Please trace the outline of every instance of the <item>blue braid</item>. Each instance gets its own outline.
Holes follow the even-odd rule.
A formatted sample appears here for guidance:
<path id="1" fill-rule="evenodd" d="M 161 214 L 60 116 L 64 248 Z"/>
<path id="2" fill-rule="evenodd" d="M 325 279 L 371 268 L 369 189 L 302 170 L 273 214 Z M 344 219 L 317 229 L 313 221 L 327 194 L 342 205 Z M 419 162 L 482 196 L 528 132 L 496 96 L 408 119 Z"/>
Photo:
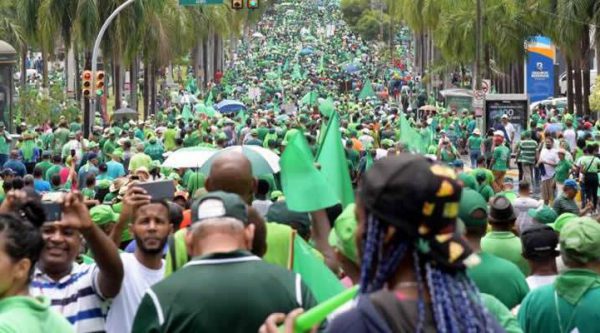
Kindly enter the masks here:
<path id="1" fill-rule="evenodd" d="M 416 333 L 420 333 L 424 331 L 425 313 L 425 305 L 424 301 L 425 295 L 425 284 L 423 280 L 423 277 L 418 251 L 414 249 L 413 254 L 413 258 L 415 273 L 417 281 L 418 289 L 418 319 L 416 327 Z"/>
<path id="2" fill-rule="evenodd" d="M 479 320 L 479 326 L 482 327 L 481 331 L 487 330 L 487 328 L 491 327 L 491 323 L 495 321 L 491 316 L 483 304 L 481 299 L 479 290 L 475 284 L 466 274 L 462 274 L 458 279 L 459 283 L 466 292 L 470 299 L 472 303 L 471 308 L 476 312 L 476 316 Z"/>
<path id="3" fill-rule="evenodd" d="M 436 322 L 436 327 L 438 332 L 447 332 L 447 328 L 445 319 L 444 315 L 443 304 L 442 300 L 436 299 L 437 294 L 437 290 L 440 286 L 436 285 L 437 280 L 433 277 L 434 273 L 430 264 L 428 262 L 425 266 L 426 270 L 426 275 L 432 302 L 431 303 L 435 320 Z"/>
<path id="4" fill-rule="evenodd" d="M 407 248 L 407 244 L 401 240 L 398 232 L 392 241 L 392 248 L 388 257 L 387 260 L 381 258 L 379 262 L 378 266 L 374 280 L 372 284 L 373 291 L 381 289 L 390 277 L 395 273 L 397 269 L 399 264 L 404 257 Z"/>
<path id="5" fill-rule="evenodd" d="M 363 237 L 364 250 L 362 258 L 361 267 L 360 288 L 360 292 L 364 294 L 371 291 L 370 284 L 371 286 L 371 274 L 374 267 L 374 258 L 376 254 L 380 252 L 380 248 L 383 246 L 382 243 L 383 233 L 380 228 L 380 223 L 373 215 L 369 214 L 366 228 L 368 228 Z"/>
<path id="6" fill-rule="evenodd" d="M 468 333 L 477 332 L 476 317 L 471 307 L 471 303 L 469 299 L 465 290 L 461 288 L 456 278 L 448 274 L 447 273 L 444 277 L 452 298 L 453 302 L 457 309 L 461 309 L 464 311 L 457 311 L 459 318 L 457 318 L 462 330 Z"/>
<path id="7" fill-rule="evenodd" d="M 439 302 L 441 303 L 448 330 L 454 333 L 460 333 L 459 324 L 456 318 L 457 316 L 455 310 L 455 304 L 453 304 L 451 296 L 448 292 L 449 287 L 447 283 L 445 278 L 446 274 L 443 273 L 429 264 L 431 266 L 432 276 L 434 280 L 437 287 L 434 294 L 432 298 L 435 302 Z M 460 313 L 460 307 L 459 310 Z"/>

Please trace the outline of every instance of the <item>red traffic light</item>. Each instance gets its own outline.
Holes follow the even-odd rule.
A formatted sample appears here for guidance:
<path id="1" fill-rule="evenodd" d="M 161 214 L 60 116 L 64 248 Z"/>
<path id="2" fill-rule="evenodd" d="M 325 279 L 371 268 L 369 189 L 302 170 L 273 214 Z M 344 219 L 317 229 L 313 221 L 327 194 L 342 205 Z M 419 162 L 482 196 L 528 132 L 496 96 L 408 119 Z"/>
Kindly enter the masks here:
<path id="1" fill-rule="evenodd" d="M 85 82 L 87 80 L 91 80 L 92 78 L 92 72 L 88 70 L 84 70 L 82 74 L 82 78 Z"/>

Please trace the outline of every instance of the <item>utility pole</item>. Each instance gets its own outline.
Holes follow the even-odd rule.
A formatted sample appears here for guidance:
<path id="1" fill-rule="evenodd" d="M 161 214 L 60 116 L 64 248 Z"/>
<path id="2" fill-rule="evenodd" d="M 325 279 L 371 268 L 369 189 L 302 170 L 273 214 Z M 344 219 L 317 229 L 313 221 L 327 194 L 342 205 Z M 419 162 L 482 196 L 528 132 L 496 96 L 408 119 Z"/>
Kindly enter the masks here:
<path id="1" fill-rule="evenodd" d="M 475 84 L 475 90 L 482 90 L 481 63 L 482 52 L 483 42 L 483 29 L 482 4 L 482 0 L 476 0 L 476 46 L 474 74 Z"/>

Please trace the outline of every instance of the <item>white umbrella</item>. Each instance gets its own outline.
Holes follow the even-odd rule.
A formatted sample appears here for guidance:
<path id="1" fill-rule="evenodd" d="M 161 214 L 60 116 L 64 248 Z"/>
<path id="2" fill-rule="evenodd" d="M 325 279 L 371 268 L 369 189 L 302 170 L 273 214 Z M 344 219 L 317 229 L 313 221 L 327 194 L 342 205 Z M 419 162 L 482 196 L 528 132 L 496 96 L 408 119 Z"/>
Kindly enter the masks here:
<path id="1" fill-rule="evenodd" d="M 218 151 L 212 148 L 202 147 L 188 147 L 186 148 L 182 148 L 171 153 L 169 155 L 165 161 L 162 164 L 163 167 L 174 168 L 197 168 L 201 166 L 213 155 Z"/>
<path id="2" fill-rule="evenodd" d="M 208 174 L 214 159 L 221 155 L 230 152 L 236 152 L 241 153 L 248 158 L 252 166 L 253 175 L 258 176 L 266 174 L 276 173 L 280 171 L 279 160 L 279 156 L 270 150 L 259 146 L 251 145 L 244 145 L 242 146 L 231 146 L 217 152 L 200 167 L 200 171 Z"/>
<path id="3" fill-rule="evenodd" d="M 258 32 L 255 32 L 252 36 L 252 37 L 259 38 L 265 38 L 265 37 L 262 33 Z"/>

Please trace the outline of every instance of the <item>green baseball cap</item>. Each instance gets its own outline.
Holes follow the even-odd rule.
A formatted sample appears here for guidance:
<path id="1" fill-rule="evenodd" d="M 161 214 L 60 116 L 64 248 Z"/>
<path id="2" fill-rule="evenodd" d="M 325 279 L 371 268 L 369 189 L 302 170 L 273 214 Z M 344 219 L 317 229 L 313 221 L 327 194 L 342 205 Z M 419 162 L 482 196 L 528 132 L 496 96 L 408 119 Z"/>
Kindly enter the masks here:
<path id="1" fill-rule="evenodd" d="M 224 218 L 226 217 L 235 219 L 246 225 L 248 224 L 248 214 L 246 205 L 239 195 L 221 191 L 216 191 L 205 194 L 192 204 L 191 211 L 193 223 L 200 222 L 203 220 L 217 218 Z"/>
<path id="2" fill-rule="evenodd" d="M 96 225 L 100 226 L 105 225 L 111 223 L 115 223 L 119 220 L 119 215 L 113 210 L 111 206 L 107 205 L 98 205 L 90 209 L 90 215 L 92 220 Z"/>
<path id="3" fill-rule="evenodd" d="M 355 204 L 349 204 L 337 218 L 334 223 L 334 227 L 330 232 L 328 240 L 329 244 L 349 259 L 355 263 L 358 263 L 356 244 L 355 237 L 356 237 L 357 221 L 355 215 Z"/>
<path id="4" fill-rule="evenodd" d="M 113 158 L 114 157 L 118 157 L 118 158 L 122 159 L 124 154 L 123 150 L 119 148 L 115 149 L 112 153 Z"/>
<path id="5" fill-rule="evenodd" d="M 463 172 L 458 175 L 458 179 L 462 181 L 465 188 L 469 188 L 478 192 L 479 186 L 474 176 L 469 173 Z"/>
<path id="6" fill-rule="evenodd" d="M 594 219 L 587 217 L 581 217 L 573 220 L 563 227 L 560 234 L 560 242 L 561 250 L 567 258 L 574 260 L 581 263 L 585 263 L 600 259 L 600 224 Z"/>
<path id="7" fill-rule="evenodd" d="M 459 218 L 462 220 L 466 227 L 472 227 L 485 226 L 487 223 L 487 216 L 488 212 L 487 207 L 487 203 L 480 193 L 470 188 L 463 188 L 459 206 Z"/>
<path id="8" fill-rule="evenodd" d="M 560 232 L 565 225 L 578 218 L 579 216 L 575 214 L 571 213 L 563 213 L 555 219 L 554 223 L 549 224 L 555 231 Z"/>
<path id="9" fill-rule="evenodd" d="M 536 220 L 538 222 L 544 224 L 549 224 L 554 223 L 557 219 L 558 215 L 557 214 L 551 207 L 544 205 L 543 205 L 535 209 L 529 209 L 528 211 L 528 215 L 532 218 Z"/>

